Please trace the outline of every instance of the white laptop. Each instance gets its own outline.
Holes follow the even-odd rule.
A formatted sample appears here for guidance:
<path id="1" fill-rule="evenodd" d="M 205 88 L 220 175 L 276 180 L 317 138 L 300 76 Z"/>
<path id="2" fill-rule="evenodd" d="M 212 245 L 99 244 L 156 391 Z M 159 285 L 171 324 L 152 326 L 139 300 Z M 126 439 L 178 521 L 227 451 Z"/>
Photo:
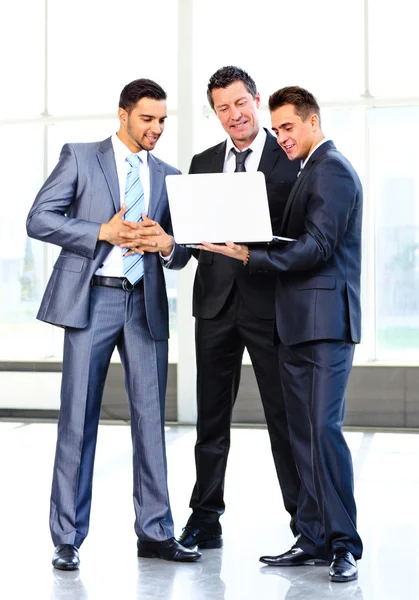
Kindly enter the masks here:
<path id="1" fill-rule="evenodd" d="M 193 247 L 203 241 L 214 243 L 224 243 L 228 241 L 247 243 L 269 243 L 293 241 L 291 239 L 273 236 L 264 174 L 260 172 L 245 172 L 241 173 L 228 173 L 173 175 L 166 176 L 167 187 L 174 237 L 177 243 Z"/>

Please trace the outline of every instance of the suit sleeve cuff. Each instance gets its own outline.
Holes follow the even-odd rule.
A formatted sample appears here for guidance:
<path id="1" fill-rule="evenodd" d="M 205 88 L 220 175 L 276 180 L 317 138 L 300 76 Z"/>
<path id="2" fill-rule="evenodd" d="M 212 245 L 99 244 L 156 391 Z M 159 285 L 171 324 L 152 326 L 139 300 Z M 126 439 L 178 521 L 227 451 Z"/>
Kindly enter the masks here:
<path id="1" fill-rule="evenodd" d="M 159 252 L 161 260 L 165 262 L 165 263 L 169 263 L 173 258 L 173 257 L 175 250 L 175 246 L 174 246 L 170 255 L 166 256 L 164 256 L 160 253 Z"/>
<path id="2" fill-rule="evenodd" d="M 260 273 L 266 273 L 269 271 L 266 267 L 269 262 L 267 251 L 266 249 L 256 249 L 250 248 L 249 264 L 249 269 L 251 274 Z"/>

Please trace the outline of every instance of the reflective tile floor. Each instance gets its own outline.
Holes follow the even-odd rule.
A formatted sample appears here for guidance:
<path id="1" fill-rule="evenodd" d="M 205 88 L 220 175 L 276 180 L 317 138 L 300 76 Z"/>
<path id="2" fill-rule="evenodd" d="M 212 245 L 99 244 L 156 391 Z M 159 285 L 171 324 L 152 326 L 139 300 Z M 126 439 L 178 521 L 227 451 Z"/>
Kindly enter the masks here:
<path id="1" fill-rule="evenodd" d="M 223 518 L 225 545 L 223 549 L 206 551 L 201 562 L 194 564 L 175 564 L 156 559 L 137 559 L 133 522 L 130 432 L 126 425 L 101 425 L 97 451 L 90 533 L 81 549 L 81 567 L 79 571 L 66 573 L 53 570 L 50 563 L 53 550 L 48 528 L 48 507 L 56 428 L 54 424 L 29 424 L 0 422 L 0 513 L 1 517 L 0 560 L 0 599 L 7 600 L 279 600 L 304 599 L 413 600 L 419 597 L 419 434 L 413 433 L 346 432 L 354 460 L 360 532 L 363 538 L 365 551 L 363 560 L 359 562 L 359 581 L 346 584 L 329 584 L 326 567 L 272 568 L 263 566 L 257 559 L 263 554 L 277 554 L 288 549 L 292 543 L 287 516 L 282 505 L 265 429 L 234 429 L 225 489 L 226 512 Z M 177 534 L 189 515 L 188 502 L 194 479 L 193 449 L 195 434 L 192 427 L 167 427 L 169 486 Z"/>

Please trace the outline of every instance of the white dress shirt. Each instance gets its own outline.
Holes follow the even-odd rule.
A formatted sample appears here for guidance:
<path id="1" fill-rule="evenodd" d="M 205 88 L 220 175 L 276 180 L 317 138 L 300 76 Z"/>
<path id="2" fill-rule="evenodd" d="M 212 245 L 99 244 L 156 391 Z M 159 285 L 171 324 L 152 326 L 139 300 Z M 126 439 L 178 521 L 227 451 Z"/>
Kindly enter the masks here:
<path id="1" fill-rule="evenodd" d="M 113 134 L 111 138 L 114 152 L 114 156 L 117 170 L 120 194 L 120 202 L 119 207 L 121 207 L 124 201 L 127 175 L 131 165 L 125 160 L 129 155 L 133 154 L 125 144 L 120 140 L 116 134 Z M 114 246 L 106 258 L 101 267 L 94 274 L 102 276 L 124 277 L 122 256 L 124 250 L 118 246 Z M 139 176 L 144 190 L 145 212 L 148 212 L 150 196 L 150 178 L 148 160 L 148 152 L 143 150 L 135 154 L 139 157 Z"/>
<path id="2" fill-rule="evenodd" d="M 260 163 L 261 158 L 266 139 L 266 131 L 261 127 L 256 137 L 250 145 L 243 149 L 244 150 L 250 148 L 252 151 L 246 159 L 245 166 L 246 171 L 252 172 L 256 172 Z M 224 163 L 223 172 L 228 173 L 234 172 L 236 167 L 236 157 L 232 150 L 234 147 L 239 153 L 240 151 L 234 144 L 231 138 L 227 138 L 226 153 Z"/>

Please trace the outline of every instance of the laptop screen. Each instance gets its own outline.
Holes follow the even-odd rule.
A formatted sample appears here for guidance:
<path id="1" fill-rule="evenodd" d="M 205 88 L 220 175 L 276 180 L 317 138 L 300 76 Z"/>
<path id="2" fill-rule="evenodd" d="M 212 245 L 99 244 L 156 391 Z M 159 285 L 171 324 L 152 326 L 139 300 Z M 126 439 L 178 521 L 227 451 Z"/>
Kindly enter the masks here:
<path id="1" fill-rule="evenodd" d="M 272 229 L 264 174 L 260 172 L 245 172 L 241 173 L 228 173 L 173 175 L 166 176 L 167 189 L 175 241 L 180 244 L 195 244 L 205 241 L 215 243 L 223 243 L 227 240 L 237 242 L 268 242 L 272 240 Z"/>

